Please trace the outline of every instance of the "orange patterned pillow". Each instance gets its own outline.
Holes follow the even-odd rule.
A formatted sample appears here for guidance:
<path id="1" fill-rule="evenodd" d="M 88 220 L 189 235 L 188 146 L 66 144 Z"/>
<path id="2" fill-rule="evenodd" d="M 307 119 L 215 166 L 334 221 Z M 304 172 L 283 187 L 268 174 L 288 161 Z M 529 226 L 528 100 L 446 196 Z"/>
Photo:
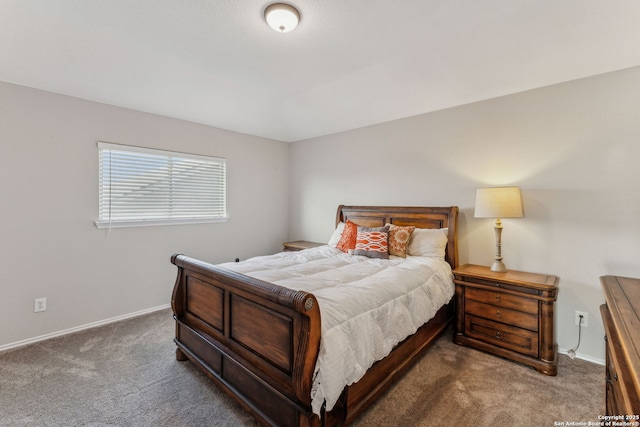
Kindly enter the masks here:
<path id="1" fill-rule="evenodd" d="M 407 248 L 411 235 L 415 228 L 415 226 L 398 226 L 390 224 L 386 225 L 390 227 L 389 230 L 389 240 L 388 244 L 389 248 L 389 254 L 401 257 L 406 259 L 406 254 Z"/>
<path id="2" fill-rule="evenodd" d="M 374 228 L 358 227 L 356 243 L 354 255 L 361 255 L 373 258 L 389 259 L 388 244 L 388 232 L 389 228 L 385 226 L 385 227 Z"/>
<path id="3" fill-rule="evenodd" d="M 356 244 L 357 230 L 357 225 L 351 221 L 347 220 L 344 227 L 341 237 L 336 246 L 336 248 L 344 252 L 347 252 L 351 249 L 355 249 Z"/>

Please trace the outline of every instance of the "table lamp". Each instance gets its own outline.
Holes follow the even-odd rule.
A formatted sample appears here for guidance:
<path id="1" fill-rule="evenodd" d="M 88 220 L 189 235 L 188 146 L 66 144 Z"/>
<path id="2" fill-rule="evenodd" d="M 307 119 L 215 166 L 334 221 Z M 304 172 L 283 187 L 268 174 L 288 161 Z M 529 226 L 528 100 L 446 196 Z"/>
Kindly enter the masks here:
<path id="1" fill-rule="evenodd" d="M 518 218 L 523 217 L 523 213 L 520 189 L 517 187 L 499 187 L 495 188 L 487 188 L 477 189 L 476 196 L 474 218 L 495 218 L 496 256 L 490 270 L 497 272 L 507 272 L 501 253 L 501 240 L 502 228 L 501 218 Z"/>

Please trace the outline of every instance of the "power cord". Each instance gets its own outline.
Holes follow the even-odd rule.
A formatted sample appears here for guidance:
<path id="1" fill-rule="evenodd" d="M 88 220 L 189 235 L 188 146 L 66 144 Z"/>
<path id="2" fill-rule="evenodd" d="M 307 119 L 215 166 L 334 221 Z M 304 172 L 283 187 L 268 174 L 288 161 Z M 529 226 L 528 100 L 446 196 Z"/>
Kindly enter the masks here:
<path id="1" fill-rule="evenodd" d="M 578 342 L 575 348 L 574 349 L 570 349 L 567 353 L 568 355 L 571 359 L 575 359 L 576 355 L 576 351 L 579 347 L 581 338 L 581 328 L 583 320 L 583 315 L 579 315 L 578 333 Z"/>

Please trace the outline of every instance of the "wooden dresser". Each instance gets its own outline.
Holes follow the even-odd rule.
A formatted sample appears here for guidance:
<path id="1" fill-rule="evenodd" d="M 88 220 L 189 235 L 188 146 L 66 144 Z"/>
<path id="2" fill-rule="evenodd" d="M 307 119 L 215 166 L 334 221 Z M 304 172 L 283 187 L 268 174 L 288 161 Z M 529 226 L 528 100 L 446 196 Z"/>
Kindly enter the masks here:
<path id="1" fill-rule="evenodd" d="M 499 273 L 491 271 L 489 267 L 468 264 L 454 269 L 454 280 L 456 287 L 456 320 L 454 338 L 455 343 L 472 347 L 504 357 L 530 366 L 547 375 L 557 375 L 557 346 L 554 340 L 554 303 L 557 297 L 557 286 L 558 278 L 554 276 L 514 271 Z"/>
<path id="2" fill-rule="evenodd" d="M 611 276 L 602 276 L 600 280 L 604 292 L 606 304 L 600 307 L 606 335 L 606 407 L 607 415 L 617 415 L 625 417 L 636 417 L 623 419 L 623 421 L 633 421 L 637 422 L 640 415 L 640 279 Z"/>

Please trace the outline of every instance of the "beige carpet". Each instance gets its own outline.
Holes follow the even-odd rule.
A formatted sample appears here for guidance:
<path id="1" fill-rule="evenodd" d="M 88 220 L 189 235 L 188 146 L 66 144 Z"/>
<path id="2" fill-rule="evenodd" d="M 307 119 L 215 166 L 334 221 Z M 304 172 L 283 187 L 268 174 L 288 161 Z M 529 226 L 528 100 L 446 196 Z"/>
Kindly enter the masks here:
<path id="1" fill-rule="evenodd" d="M 528 367 L 472 349 L 451 343 L 451 333 L 438 340 L 434 345 L 403 379 L 353 425 L 443 426 L 532 427 L 555 426 L 561 423 L 598 421 L 598 415 L 604 414 L 604 387 L 605 367 L 560 354 L 559 375 L 552 377 L 543 375 Z"/>
<path id="2" fill-rule="evenodd" d="M 173 338 L 174 326 L 169 309 L 155 313 L 55 339 L 0 354 L 0 426 L 176 426 L 253 426 L 257 425 L 241 408 L 223 394 L 189 362 L 175 361 Z M 521 365 L 453 344 L 449 333 L 442 337 L 400 382 L 386 393 L 371 409 L 355 421 L 354 426 L 554 426 L 555 422 L 580 422 L 596 421 L 604 406 L 604 367 L 561 356 L 558 377 L 547 377 Z"/>

